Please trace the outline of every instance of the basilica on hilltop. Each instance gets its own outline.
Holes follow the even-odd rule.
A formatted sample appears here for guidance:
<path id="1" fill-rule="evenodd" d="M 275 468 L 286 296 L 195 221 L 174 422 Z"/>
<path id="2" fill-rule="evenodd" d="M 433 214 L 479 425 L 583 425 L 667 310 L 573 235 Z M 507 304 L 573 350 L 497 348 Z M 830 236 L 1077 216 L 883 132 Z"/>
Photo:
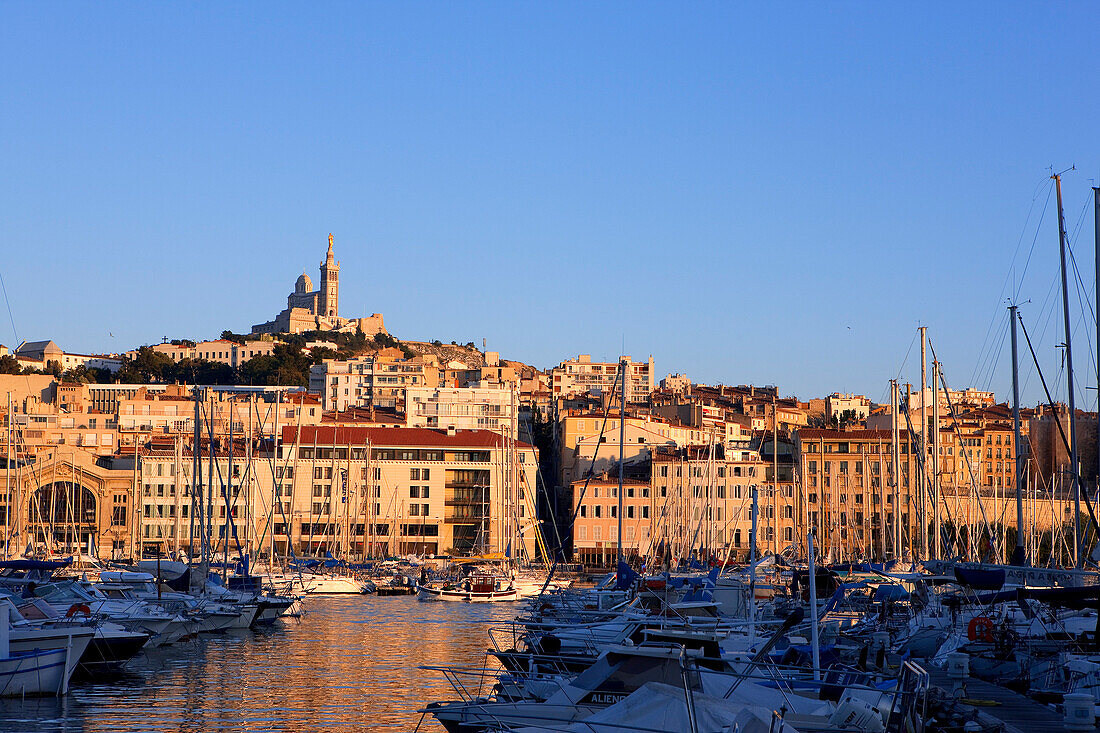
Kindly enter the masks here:
<path id="1" fill-rule="evenodd" d="M 360 329 L 368 336 L 385 332 L 382 314 L 373 314 L 369 317 L 349 319 L 339 316 L 339 279 L 340 263 L 334 259 L 333 244 L 333 235 L 329 233 L 326 259 L 320 265 L 320 280 L 316 291 L 309 276 L 304 271 L 297 279 L 293 292 L 287 296 L 287 307 L 277 315 L 274 320 L 252 326 L 252 334 L 298 333 L 314 330 L 335 330 L 353 332 Z"/>

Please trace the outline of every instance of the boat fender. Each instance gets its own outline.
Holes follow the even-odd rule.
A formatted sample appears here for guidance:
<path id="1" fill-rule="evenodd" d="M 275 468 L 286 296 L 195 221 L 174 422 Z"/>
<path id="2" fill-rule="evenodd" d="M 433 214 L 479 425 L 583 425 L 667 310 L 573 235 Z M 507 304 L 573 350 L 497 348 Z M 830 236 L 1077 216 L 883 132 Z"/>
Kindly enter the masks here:
<path id="1" fill-rule="evenodd" d="M 981 641 L 991 643 L 995 642 L 995 627 L 993 621 L 989 617 L 983 616 L 976 616 L 969 621 L 967 633 L 969 641 Z"/>
<path id="2" fill-rule="evenodd" d="M 75 603 L 66 611 L 66 618 L 70 618 L 74 616 L 78 613 L 82 613 L 87 616 L 91 616 L 91 610 L 88 605 L 81 603 Z"/>

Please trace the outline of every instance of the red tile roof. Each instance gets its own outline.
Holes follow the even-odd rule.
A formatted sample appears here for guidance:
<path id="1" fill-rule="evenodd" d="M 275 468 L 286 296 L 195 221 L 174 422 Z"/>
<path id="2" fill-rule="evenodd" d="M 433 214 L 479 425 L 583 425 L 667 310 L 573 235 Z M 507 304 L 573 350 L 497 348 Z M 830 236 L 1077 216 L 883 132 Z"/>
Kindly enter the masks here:
<path id="1" fill-rule="evenodd" d="M 423 428 L 366 427 L 321 425 L 317 426 L 285 426 L 282 431 L 283 444 L 318 445 L 364 445 L 368 442 L 376 447 L 436 447 L 460 449 L 465 448 L 500 448 L 502 441 L 500 435 L 489 430 L 460 430 L 449 436 L 445 431 Z M 531 446 L 521 441 L 516 441 L 517 448 L 527 448 Z"/>
<path id="2" fill-rule="evenodd" d="M 818 428 L 803 428 L 797 431 L 801 441 L 824 439 L 833 440 L 848 440 L 852 441 L 869 440 L 892 440 L 891 431 L 886 429 L 865 429 L 841 430 L 828 428 L 824 429 Z M 904 428 L 899 430 L 899 438 L 904 440 L 908 431 Z"/>

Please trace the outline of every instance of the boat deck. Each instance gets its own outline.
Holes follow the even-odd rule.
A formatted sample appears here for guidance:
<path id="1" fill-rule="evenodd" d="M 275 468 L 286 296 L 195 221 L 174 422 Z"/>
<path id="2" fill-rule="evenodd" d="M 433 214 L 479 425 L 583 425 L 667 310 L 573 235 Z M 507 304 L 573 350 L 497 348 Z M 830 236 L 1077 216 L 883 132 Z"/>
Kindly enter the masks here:
<path id="1" fill-rule="evenodd" d="M 1049 707 L 1003 687 L 972 677 L 965 681 L 967 699 L 986 701 L 990 701 L 991 705 L 975 706 L 980 714 L 1004 725 L 1007 733 L 1035 733 L 1050 731 L 1067 731 L 1063 716 Z M 931 684 L 949 692 L 954 688 L 944 669 L 926 667 L 930 677 Z"/>

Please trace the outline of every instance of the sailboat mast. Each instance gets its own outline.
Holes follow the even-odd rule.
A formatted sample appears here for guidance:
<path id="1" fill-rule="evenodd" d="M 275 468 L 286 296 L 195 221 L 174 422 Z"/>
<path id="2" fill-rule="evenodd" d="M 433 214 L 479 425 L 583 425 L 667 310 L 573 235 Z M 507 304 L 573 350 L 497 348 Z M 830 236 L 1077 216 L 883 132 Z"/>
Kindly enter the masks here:
<path id="1" fill-rule="evenodd" d="M 925 489 L 928 485 L 928 472 L 927 468 L 928 444 L 927 436 L 928 428 L 928 421 L 926 407 L 927 369 L 927 327 L 921 325 L 920 329 L 921 355 L 920 418 L 919 443 L 922 459 L 918 464 L 921 471 L 921 482 L 918 494 L 917 513 L 919 520 L 919 529 L 917 537 L 917 545 L 922 553 L 928 553 L 928 531 L 927 502 Z"/>
<path id="2" fill-rule="evenodd" d="M 891 435 L 892 447 L 893 504 L 894 530 L 893 552 L 895 560 L 901 560 L 900 487 L 899 432 L 898 412 L 899 408 L 898 380 L 891 380 L 892 437 Z"/>
<path id="3" fill-rule="evenodd" d="M 940 491 L 939 456 L 940 418 L 938 397 L 939 362 L 934 357 L 932 368 L 932 421 L 931 426 L 932 440 L 931 444 L 932 452 L 932 468 L 931 472 L 932 488 L 932 530 L 931 559 L 939 559 L 941 551 Z"/>
<path id="4" fill-rule="evenodd" d="M 1096 277 L 1095 286 L 1100 293 L 1100 187 L 1093 187 L 1094 199 L 1094 240 Z M 1097 366 L 1098 392 L 1098 406 L 1100 402 L 1100 319 L 1097 319 L 1097 349 L 1098 353 Z M 1100 407 L 1099 405 L 1097 410 L 1098 428 L 1098 436 L 1100 436 Z M 1100 496 L 1100 466 L 1098 466 L 1097 480 L 1098 484 L 1098 496 Z M 1100 298 L 1094 294 L 1095 303 L 1100 304 Z M 1098 462 L 1100 462 L 1100 451 L 1098 451 Z"/>
<path id="5" fill-rule="evenodd" d="M 1065 354 L 1067 374 L 1067 399 L 1068 403 L 1072 483 L 1074 502 L 1074 549 L 1075 567 L 1079 569 L 1083 566 L 1082 541 L 1080 522 L 1080 489 L 1077 440 L 1075 422 L 1075 401 L 1071 335 L 1072 327 L 1070 321 L 1066 263 L 1066 236 L 1063 212 L 1060 175 L 1054 174 L 1056 188 L 1060 257 L 1060 265 L 1065 344 Z"/>
<path id="6" fill-rule="evenodd" d="M 618 563 L 622 563 L 624 560 L 622 540 L 623 542 L 624 465 L 625 443 L 626 393 L 626 371 L 627 363 L 625 357 L 620 357 L 619 369 L 621 381 L 620 390 L 620 424 L 618 492 L 617 531 L 617 539 Z"/>
<path id="7" fill-rule="evenodd" d="M 771 529 L 773 538 L 772 548 L 773 556 L 779 556 L 779 539 L 778 526 L 779 504 L 778 475 L 778 432 L 777 409 L 777 392 L 772 397 L 773 439 L 773 473 L 771 509 L 772 517 Z"/>
<path id="8" fill-rule="evenodd" d="M 1013 553 L 1011 563 L 1015 565 L 1026 565 L 1026 554 L 1024 546 L 1024 517 L 1022 487 L 1022 477 L 1024 465 L 1021 438 L 1021 422 L 1020 413 L 1016 323 L 1017 313 L 1017 305 L 1009 306 L 1010 322 L 1012 370 L 1013 404 L 1014 450 L 1015 463 L 1014 465 L 1016 504 L 1017 532 L 1015 549 Z"/>
<path id="9" fill-rule="evenodd" d="M 197 522 L 201 522 L 202 501 L 199 495 L 200 483 L 201 418 L 199 400 L 199 390 L 196 386 L 193 391 L 194 407 L 193 441 L 191 483 L 191 502 L 189 528 L 188 556 L 194 559 L 195 528 Z"/>

